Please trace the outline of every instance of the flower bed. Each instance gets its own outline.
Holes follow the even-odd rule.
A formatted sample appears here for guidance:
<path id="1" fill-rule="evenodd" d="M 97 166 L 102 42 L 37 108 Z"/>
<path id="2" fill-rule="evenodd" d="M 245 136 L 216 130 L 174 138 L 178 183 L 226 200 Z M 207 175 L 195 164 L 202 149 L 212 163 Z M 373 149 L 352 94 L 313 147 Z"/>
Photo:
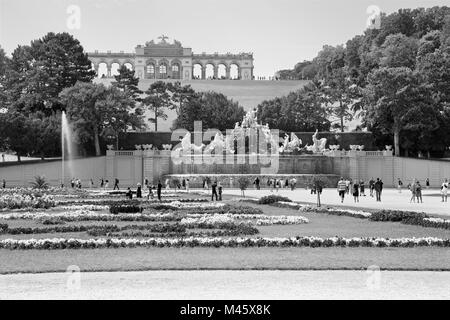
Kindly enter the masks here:
<path id="1" fill-rule="evenodd" d="M 47 209 L 56 205 L 56 204 L 52 196 L 46 195 L 39 193 L 32 193 L 22 194 L 4 194 L 0 195 L 0 209 L 12 209 L 35 208 L 43 208 Z"/>
<path id="2" fill-rule="evenodd" d="M 450 240 L 437 238 L 401 238 L 397 239 L 377 238 L 341 238 L 337 237 L 329 238 L 307 237 L 275 238 L 252 238 L 244 237 L 234 238 L 212 237 L 190 237 L 184 238 L 180 237 L 175 239 L 159 238 L 138 239 L 132 238 L 109 238 L 89 239 L 85 240 L 81 239 L 64 239 L 60 238 L 48 239 L 28 239 L 24 240 L 12 239 L 0 240 L 0 249 L 20 250 L 43 249 L 87 249 L 110 248 L 158 247 L 314 247 L 402 247 L 406 248 L 423 246 L 424 247 L 450 247 Z"/>
<path id="3" fill-rule="evenodd" d="M 181 224 L 192 226 L 194 227 L 207 225 L 214 226 L 219 226 L 224 224 L 237 222 L 242 223 L 252 223 L 259 226 L 276 225 L 301 224 L 308 223 L 308 219 L 300 216 L 277 216 L 255 215 L 243 215 L 221 214 L 214 214 L 212 215 L 191 215 L 181 220 Z"/>

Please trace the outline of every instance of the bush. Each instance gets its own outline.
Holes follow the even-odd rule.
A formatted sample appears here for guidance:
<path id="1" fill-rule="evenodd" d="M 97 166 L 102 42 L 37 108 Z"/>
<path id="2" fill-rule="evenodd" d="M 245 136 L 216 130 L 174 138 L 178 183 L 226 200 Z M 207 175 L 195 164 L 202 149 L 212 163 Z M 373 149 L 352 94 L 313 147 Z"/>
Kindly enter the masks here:
<path id="1" fill-rule="evenodd" d="M 428 217 L 425 213 L 420 213 L 407 211 L 391 210 L 381 210 L 371 214 L 370 220 L 375 221 L 385 221 L 398 222 L 402 222 L 409 219 L 410 220 L 418 221 Z"/>
<path id="2" fill-rule="evenodd" d="M 134 204 L 130 205 L 124 205 L 120 204 L 118 205 L 111 205 L 110 208 L 110 213 L 114 214 L 123 213 L 142 213 L 143 209 L 141 206 L 135 205 Z"/>
<path id="3" fill-rule="evenodd" d="M 277 202 L 292 202 L 289 198 L 277 195 L 268 195 L 270 196 L 265 196 L 259 199 L 258 203 L 261 204 L 271 204 Z"/>
<path id="4" fill-rule="evenodd" d="M 35 181 L 30 183 L 34 189 L 48 189 L 49 187 L 49 185 L 44 176 L 35 176 Z"/>
<path id="5" fill-rule="evenodd" d="M 7 232 L 8 228 L 8 224 L 0 224 L 0 234 L 3 233 Z"/>

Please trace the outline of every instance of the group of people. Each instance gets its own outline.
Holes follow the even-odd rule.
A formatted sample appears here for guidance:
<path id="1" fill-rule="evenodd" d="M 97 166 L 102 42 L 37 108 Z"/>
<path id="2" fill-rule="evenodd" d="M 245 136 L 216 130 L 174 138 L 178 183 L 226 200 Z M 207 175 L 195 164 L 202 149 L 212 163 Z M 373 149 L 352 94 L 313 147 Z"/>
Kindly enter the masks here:
<path id="1" fill-rule="evenodd" d="M 157 198 L 160 202 L 161 201 L 161 197 L 163 185 L 162 186 L 161 180 L 158 180 L 158 182 L 156 186 L 149 183 L 148 179 L 146 178 L 145 177 L 144 184 L 148 191 L 147 196 L 147 200 L 155 198 L 154 197 L 154 190 L 156 190 Z M 141 183 L 137 183 L 136 194 L 136 198 L 141 199 L 139 198 L 143 198 L 143 189 Z M 126 197 L 131 200 L 133 197 L 133 192 L 129 186 L 126 193 Z"/>
<path id="2" fill-rule="evenodd" d="M 337 187 L 338 193 L 341 199 L 341 203 L 345 202 L 344 201 L 345 195 L 351 192 L 355 203 L 359 201 L 359 196 L 366 196 L 365 191 L 365 184 L 364 180 L 354 182 L 350 179 L 344 179 L 342 176 L 338 182 Z M 381 202 L 381 196 L 383 188 L 383 181 L 378 177 L 375 181 L 372 177 L 369 181 L 369 186 L 370 196 L 373 197 L 375 193 L 375 197 L 377 202 Z"/>
<path id="3" fill-rule="evenodd" d="M 70 182 L 71 186 L 71 188 L 75 188 L 80 189 L 82 188 L 81 180 L 80 179 L 72 178 Z"/>
<path id="4" fill-rule="evenodd" d="M 297 179 L 294 177 L 290 179 L 281 179 L 271 178 L 267 180 L 267 185 L 272 193 L 274 189 L 277 193 L 279 189 L 284 188 L 290 188 L 291 190 L 295 190 L 297 183 Z M 256 189 L 260 191 L 260 181 L 258 177 L 254 180 L 253 184 L 254 184 Z"/>

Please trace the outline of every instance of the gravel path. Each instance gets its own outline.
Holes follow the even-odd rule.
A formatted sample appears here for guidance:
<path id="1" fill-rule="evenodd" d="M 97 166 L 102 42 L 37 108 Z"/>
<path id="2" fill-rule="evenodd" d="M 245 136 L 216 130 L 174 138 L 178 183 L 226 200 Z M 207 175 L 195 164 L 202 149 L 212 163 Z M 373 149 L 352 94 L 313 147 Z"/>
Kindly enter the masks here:
<path id="1" fill-rule="evenodd" d="M 209 300 L 226 299 L 450 299 L 450 272 L 380 271 L 375 270 L 369 271 L 160 271 L 126 272 L 69 273 L 24 274 L 0 275 L 0 299 L 205 299 Z"/>

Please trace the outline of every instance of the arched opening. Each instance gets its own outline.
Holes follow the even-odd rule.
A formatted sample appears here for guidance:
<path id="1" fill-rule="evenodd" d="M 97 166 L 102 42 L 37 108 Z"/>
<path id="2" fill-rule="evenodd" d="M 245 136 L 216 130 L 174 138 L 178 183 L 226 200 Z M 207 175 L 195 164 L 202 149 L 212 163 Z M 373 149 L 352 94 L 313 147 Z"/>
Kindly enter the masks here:
<path id="1" fill-rule="evenodd" d="M 155 65 L 152 63 L 148 63 L 145 69 L 145 78 L 148 79 L 154 79 L 155 77 Z"/>
<path id="2" fill-rule="evenodd" d="M 180 64 L 178 63 L 173 63 L 171 67 L 171 71 L 172 75 L 171 78 L 174 79 L 181 79 L 181 71 Z"/>
<path id="3" fill-rule="evenodd" d="M 165 63 L 161 63 L 159 66 L 159 79 L 167 79 L 168 77 L 168 69 L 166 64 Z"/>
<path id="4" fill-rule="evenodd" d="M 120 64 L 116 62 L 115 62 L 111 64 L 111 75 L 112 77 L 118 75 L 119 73 Z"/>
<path id="5" fill-rule="evenodd" d="M 108 67 L 106 63 L 104 62 L 100 62 L 98 68 L 98 77 L 101 78 L 106 78 L 107 76 Z"/>
<path id="6" fill-rule="evenodd" d="M 197 63 L 198 64 L 194 64 L 193 74 L 193 78 L 196 79 L 202 79 L 202 73 L 203 67 L 202 65 Z"/>
<path id="7" fill-rule="evenodd" d="M 130 70 L 133 70 L 134 69 L 132 64 L 128 62 L 123 65 Z"/>
<path id="8" fill-rule="evenodd" d="M 234 63 L 230 65 L 230 79 L 238 79 L 239 77 L 239 66 L 236 64 Z"/>
<path id="9" fill-rule="evenodd" d="M 206 63 L 205 69 L 205 73 L 206 79 L 208 79 L 210 80 L 214 78 L 214 65 L 210 63 L 208 63 L 207 65 Z"/>
<path id="10" fill-rule="evenodd" d="M 218 67 L 218 79 L 226 79 L 226 65 L 224 64 L 219 64 Z"/>

